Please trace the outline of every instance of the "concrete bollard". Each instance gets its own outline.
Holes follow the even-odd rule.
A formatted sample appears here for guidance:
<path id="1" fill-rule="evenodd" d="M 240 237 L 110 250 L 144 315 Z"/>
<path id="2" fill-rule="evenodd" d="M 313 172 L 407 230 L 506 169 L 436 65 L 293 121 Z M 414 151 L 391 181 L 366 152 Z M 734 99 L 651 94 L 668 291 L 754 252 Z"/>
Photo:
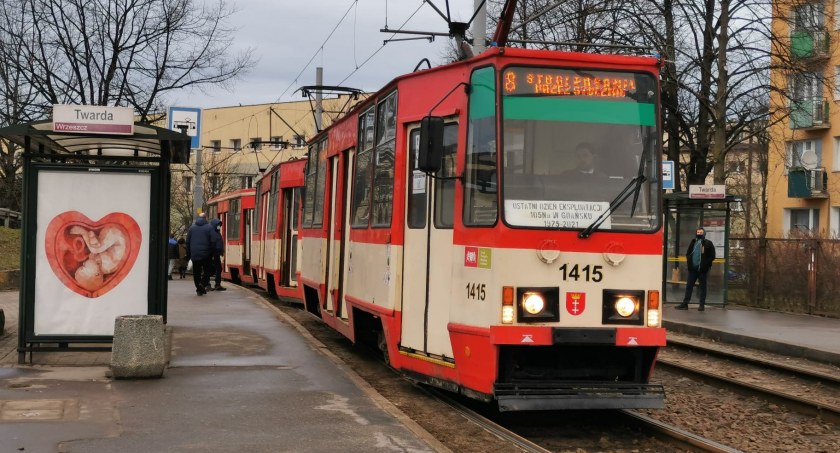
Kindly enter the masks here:
<path id="1" fill-rule="evenodd" d="M 114 378 L 119 379 L 150 378 L 161 378 L 165 369 L 166 359 L 165 331 L 162 316 L 158 315 L 129 315 L 116 317 L 110 367 Z"/>

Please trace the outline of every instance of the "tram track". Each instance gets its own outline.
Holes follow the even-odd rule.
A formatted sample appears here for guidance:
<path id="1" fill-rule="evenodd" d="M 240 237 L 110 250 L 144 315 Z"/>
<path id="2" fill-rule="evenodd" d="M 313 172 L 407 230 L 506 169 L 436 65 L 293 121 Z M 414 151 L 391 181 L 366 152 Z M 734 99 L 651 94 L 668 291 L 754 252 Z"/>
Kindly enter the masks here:
<path id="1" fill-rule="evenodd" d="M 740 450 L 730 447 L 645 415 L 632 410 L 617 410 L 612 412 L 619 414 L 625 421 L 625 425 L 632 425 L 646 433 L 651 433 L 656 437 L 663 441 L 691 451 L 698 451 L 712 453 L 739 453 Z M 448 406 L 455 412 L 501 439 L 522 450 L 531 453 L 549 453 L 554 450 L 548 449 L 520 435 L 461 404 L 454 398 L 445 393 L 433 388 L 421 386 L 422 390 L 432 398 Z"/>
<path id="2" fill-rule="evenodd" d="M 749 353 L 728 349 L 723 349 L 709 346 L 701 342 L 680 336 L 675 338 L 673 334 L 669 334 L 668 343 L 669 348 L 675 346 L 679 349 L 694 352 L 705 354 L 716 357 L 735 361 L 781 372 L 789 373 L 798 377 L 814 380 L 823 383 L 840 387 L 840 374 L 835 370 L 822 370 L 816 365 L 810 366 L 799 363 L 788 363 L 783 360 L 761 357 Z"/>
<path id="3" fill-rule="evenodd" d="M 677 343 L 683 348 L 704 354 L 717 360 L 735 364 L 742 369 L 729 372 L 737 377 L 713 371 L 714 367 L 708 366 L 708 363 L 682 354 L 672 352 L 659 357 L 657 361 L 657 368 L 705 382 L 716 387 L 724 388 L 745 396 L 754 396 L 775 404 L 781 405 L 801 414 L 819 418 L 836 425 L 840 425 L 840 404 L 835 400 L 798 395 L 791 391 L 784 391 L 782 387 L 796 388 L 793 382 L 767 384 L 767 370 L 784 374 L 794 381 L 816 382 L 828 384 L 832 387 L 840 385 L 840 379 L 820 370 L 810 369 L 741 353 L 712 348 L 684 341 L 678 342 L 669 340 L 670 345 Z"/>

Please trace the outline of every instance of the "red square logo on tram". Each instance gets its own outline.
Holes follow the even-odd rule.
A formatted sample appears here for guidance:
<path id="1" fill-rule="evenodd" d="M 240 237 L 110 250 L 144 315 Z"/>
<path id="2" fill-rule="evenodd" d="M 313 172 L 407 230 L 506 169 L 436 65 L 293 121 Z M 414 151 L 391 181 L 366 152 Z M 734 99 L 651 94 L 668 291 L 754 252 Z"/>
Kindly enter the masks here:
<path id="1" fill-rule="evenodd" d="M 585 309 L 586 303 L 586 294 L 582 292 L 566 292 L 566 309 L 571 315 L 576 316 L 582 314 Z"/>
<path id="2" fill-rule="evenodd" d="M 478 267 L 478 257 L 479 253 L 478 251 L 478 247 L 465 247 L 464 264 L 465 267 Z"/>

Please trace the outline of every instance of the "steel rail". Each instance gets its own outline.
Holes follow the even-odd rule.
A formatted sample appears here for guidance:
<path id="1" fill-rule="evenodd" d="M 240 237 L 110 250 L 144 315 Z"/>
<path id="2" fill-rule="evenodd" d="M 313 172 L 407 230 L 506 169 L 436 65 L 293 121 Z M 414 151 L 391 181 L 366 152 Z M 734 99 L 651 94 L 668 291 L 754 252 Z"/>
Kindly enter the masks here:
<path id="1" fill-rule="evenodd" d="M 527 452 L 538 453 L 551 453 L 551 451 L 544 448 L 533 442 L 526 439 L 471 410 L 437 390 L 428 386 L 418 385 L 418 388 L 442 403 L 447 405 L 457 413 L 473 423 L 505 441 L 506 441 Z"/>
<path id="2" fill-rule="evenodd" d="M 758 385 L 748 383 L 710 372 L 682 365 L 660 357 L 657 361 L 657 366 L 669 369 L 675 372 L 693 376 L 710 381 L 713 385 L 722 386 L 739 393 L 763 398 L 785 406 L 792 410 L 805 415 L 815 416 L 835 424 L 840 424 L 840 407 L 801 397 L 784 393 Z"/>
<path id="3" fill-rule="evenodd" d="M 680 348 L 691 349 L 719 357 L 737 360 L 775 370 L 792 373 L 798 376 L 803 376 L 836 385 L 840 385 L 840 374 L 834 374 L 812 369 L 798 367 L 794 365 L 784 363 L 758 357 L 753 357 L 746 354 L 732 351 L 725 351 L 689 340 L 674 338 L 668 338 L 668 346 L 674 345 Z"/>
<path id="4" fill-rule="evenodd" d="M 670 439 L 693 449 L 698 449 L 705 452 L 714 453 L 740 453 L 740 450 L 719 443 L 715 441 L 689 432 L 677 427 L 641 414 L 633 410 L 623 409 L 618 412 L 631 419 L 633 423 L 642 427 L 665 435 Z"/>

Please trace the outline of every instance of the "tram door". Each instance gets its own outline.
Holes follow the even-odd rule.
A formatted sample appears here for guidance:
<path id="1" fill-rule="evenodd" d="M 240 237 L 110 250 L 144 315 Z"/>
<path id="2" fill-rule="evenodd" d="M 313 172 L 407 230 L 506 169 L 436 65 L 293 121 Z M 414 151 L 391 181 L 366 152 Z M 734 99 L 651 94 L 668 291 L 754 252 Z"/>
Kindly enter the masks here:
<path id="1" fill-rule="evenodd" d="M 252 244 L 251 232 L 251 228 L 253 213 L 253 209 L 244 209 L 244 248 L 243 271 L 245 274 L 250 275 L 251 271 L 250 267 L 252 252 L 251 248 Z"/>
<path id="2" fill-rule="evenodd" d="M 282 266 L 283 272 L 281 285 L 288 287 L 297 287 L 297 273 L 300 269 L 299 256 L 298 226 L 299 188 L 283 188 L 283 229 Z"/>
<path id="3" fill-rule="evenodd" d="M 257 213 L 258 224 L 256 226 L 259 242 L 257 264 L 259 268 L 258 278 L 265 279 L 266 268 L 268 265 L 266 262 L 266 248 L 269 238 L 267 232 L 267 219 L 269 192 L 262 195 L 259 194 L 260 191 L 258 187 L 256 197 L 260 197 L 259 203 L 255 209 L 260 209 Z"/>
<path id="4" fill-rule="evenodd" d="M 346 273 L 346 268 L 344 256 L 349 224 L 348 210 L 349 194 L 350 169 L 348 163 L 352 156 L 352 151 L 348 150 L 330 159 L 329 166 L 331 170 L 332 180 L 330 196 L 330 217 L 328 241 L 327 297 L 326 309 L 331 312 L 336 311 L 336 316 L 344 320 L 349 319 L 344 301 L 344 281 Z"/>
<path id="5" fill-rule="evenodd" d="M 402 347 L 438 356 L 453 357 L 447 326 L 449 319 L 454 252 L 453 248 L 454 180 L 433 179 L 415 169 L 419 144 L 419 126 L 410 131 L 407 177 L 407 219 L 404 249 L 404 276 L 402 310 Z M 457 136 L 457 123 L 444 126 L 444 165 L 438 176 L 451 177 L 455 175 L 455 155 Z"/>

